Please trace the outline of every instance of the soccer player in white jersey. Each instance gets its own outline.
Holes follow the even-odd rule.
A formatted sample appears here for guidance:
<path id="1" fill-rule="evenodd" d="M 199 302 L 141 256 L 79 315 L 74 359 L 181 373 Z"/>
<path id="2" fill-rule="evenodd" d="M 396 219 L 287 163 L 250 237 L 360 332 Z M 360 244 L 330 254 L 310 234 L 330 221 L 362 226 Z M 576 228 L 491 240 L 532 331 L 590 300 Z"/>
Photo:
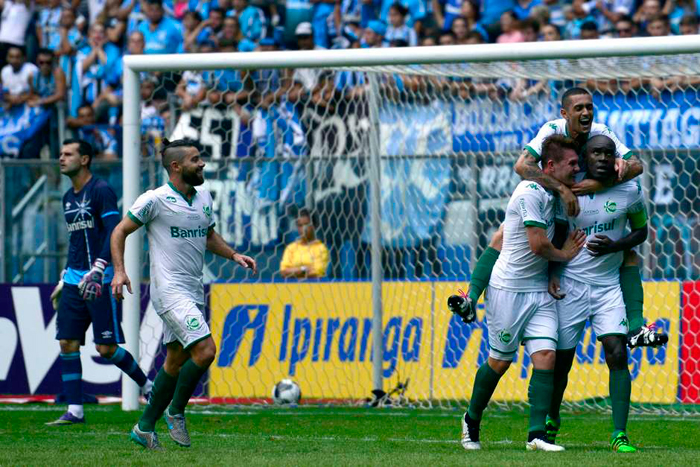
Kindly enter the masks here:
<path id="1" fill-rule="evenodd" d="M 560 425 L 560 407 L 577 347 L 586 322 L 590 321 L 598 340 L 602 342 L 610 374 L 609 385 L 614 429 L 610 446 L 617 452 L 636 452 L 625 433 L 630 403 L 631 382 L 625 339 L 629 330 L 620 282 L 619 270 L 623 260 L 623 252 L 640 244 L 647 239 L 647 216 L 641 187 L 636 179 L 590 195 L 579 197 L 580 212 L 577 217 L 569 219 L 569 229 L 582 229 L 587 235 L 587 246 L 572 260 L 554 268 L 550 278 L 549 292 L 556 300 L 559 322 L 559 339 L 557 345 L 552 404 L 546 423 L 548 441 L 554 442 Z M 585 150 L 587 170 L 586 177 L 606 185 L 614 178 L 615 141 L 607 136 L 599 135 L 590 139 Z M 629 221 L 630 233 L 624 232 Z"/>
<path id="2" fill-rule="evenodd" d="M 643 166 L 636 156 L 615 135 L 607 126 L 594 122 L 594 109 L 591 94 L 583 88 L 571 88 L 562 95 L 561 119 L 553 120 L 543 125 L 536 136 L 525 146 L 514 168 L 523 179 L 535 181 L 546 188 L 557 193 L 561 199 L 569 216 L 576 216 L 580 212 L 577 196 L 588 195 L 631 180 L 643 172 Z M 547 137 L 555 134 L 563 134 L 574 139 L 580 156 L 587 141 L 594 136 L 603 135 L 607 136 L 614 142 L 616 155 L 615 166 L 617 176 L 603 184 L 598 180 L 584 179 L 569 187 L 543 172 L 539 165 L 542 143 Z M 668 336 L 654 331 L 653 326 L 645 326 L 643 315 L 643 291 L 638 256 L 633 249 L 624 252 L 623 264 L 619 272 L 630 330 L 627 341 L 630 347 L 664 345 L 668 340 Z M 502 242 L 502 228 L 492 238 L 490 245 L 479 258 L 472 274 L 468 293 L 465 297 L 453 296 L 447 301 L 449 309 L 460 316 L 466 323 L 476 319 L 475 305 L 488 284 L 490 274 L 499 255 Z M 585 172 L 584 161 L 580 159 L 580 164 Z"/>
<path id="3" fill-rule="evenodd" d="M 553 245 L 556 211 L 561 209 L 558 198 L 550 191 L 533 181 L 522 181 L 515 190 L 507 206 L 504 227 L 503 249 L 495 265 L 486 296 L 486 318 L 490 351 L 488 361 L 478 369 L 468 410 L 462 418 L 462 446 L 468 450 L 480 449 L 479 432 L 482 415 L 502 375 L 507 371 L 521 342 L 530 356 L 534 367 L 528 389 L 530 411 L 527 450 L 562 451 L 563 447 L 546 442 L 545 419 L 551 404 L 558 322 L 554 300 L 548 293 L 548 261 L 564 262 L 574 258 L 583 247 L 585 235 L 580 231 L 573 230 L 560 250 Z M 545 173 L 570 186 L 574 184 L 574 177 L 578 170 L 578 158 L 574 141 L 564 135 L 553 135 L 543 142 L 542 161 Z"/>
<path id="4" fill-rule="evenodd" d="M 185 423 L 184 410 L 198 383 L 215 358 L 216 348 L 204 315 L 203 264 L 206 250 L 236 262 L 256 273 L 257 267 L 253 259 L 234 251 L 214 229 L 211 194 L 206 190 L 198 187 L 204 183 L 203 170 L 205 165 L 192 141 L 180 140 L 171 143 L 166 140 L 162 155 L 162 163 L 169 175 L 168 183 L 139 197 L 112 234 L 111 248 L 115 272 L 111 287 L 115 296 L 121 300 L 123 285 L 131 292 L 131 285 L 126 273 L 123 260 L 126 237 L 145 224 L 147 230 L 150 253 L 150 296 L 156 310 L 164 323 L 164 343 L 167 347 L 166 360 L 155 379 L 150 400 L 139 421 L 130 432 L 132 440 L 150 449 L 160 448 L 155 429 L 156 421 L 164 414 L 171 438 L 180 446 L 190 447 L 190 440 Z"/>

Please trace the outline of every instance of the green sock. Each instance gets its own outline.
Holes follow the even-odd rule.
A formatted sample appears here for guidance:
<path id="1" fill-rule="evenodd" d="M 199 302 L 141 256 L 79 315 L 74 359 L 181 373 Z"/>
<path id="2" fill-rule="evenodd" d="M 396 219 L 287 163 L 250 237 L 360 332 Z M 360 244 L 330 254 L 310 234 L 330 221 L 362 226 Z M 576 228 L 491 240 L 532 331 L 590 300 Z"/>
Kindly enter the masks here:
<path id="1" fill-rule="evenodd" d="M 641 276 L 638 266 L 625 266 L 620 269 L 620 283 L 626 308 L 628 323 L 630 331 L 637 329 L 644 324 L 643 313 L 643 307 L 644 295 Z"/>
<path id="2" fill-rule="evenodd" d="M 551 406 L 552 398 L 554 375 L 554 370 L 540 370 L 534 369 L 530 381 L 528 391 L 528 397 L 530 405 L 529 432 L 538 431 L 545 431 L 545 426 L 546 416 Z"/>
<path id="3" fill-rule="evenodd" d="M 610 371 L 610 376 L 609 383 L 612 408 L 612 413 L 614 428 L 613 437 L 617 435 L 620 431 L 625 431 L 630 407 L 631 387 L 631 378 L 628 367 L 626 369 Z"/>
<path id="4" fill-rule="evenodd" d="M 178 381 L 178 377 L 169 375 L 162 367 L 157 374 L 153 385 L 150 400 L 143 413 L 139 421 L 139 428 L 143 431 L 149 432 L 154 431 L 156 422 L 162 415 L 164 411 L 172 399 Z"/>
<path id="5" fill-rule="evenodd" d="M 501 376 L 492 369 L 487 362 L 480 366 L 476 374 L 471 398 L 468 410 L 469 417 L 473 420 L 480 420 L 487 405 L 496 388 Z"/>
<path id="6" fill-rule="evenodd" d="M 550 408 L 548 413 L 549 417 L 557 421 L 560 421 L 560 408 L 568 382 L 568 376 L 573 362 L 564 362 L 560 363 L 560 359 L 557 357 L 553 379 L 553 388 Z"/>
<path id="7" fill-rule="evenodd" d="M 493 268 L 500 254 L 500 252 L 489 246 L 478 259 L 471 277 L 470 284 L 469 296 L 476 304 L 489 282 L 490 276 Z"/>
<path id="8" fill-rule="evenodd" d="M 195 364 L 193 360 L 189 359 L 181 369 L 177 384 L 170 408 L 169 413 L 172 415 L 179 414 L 183 414 L 186 406 L 194 391 L 199 381 L 208 368 L 202 368 Z"/>

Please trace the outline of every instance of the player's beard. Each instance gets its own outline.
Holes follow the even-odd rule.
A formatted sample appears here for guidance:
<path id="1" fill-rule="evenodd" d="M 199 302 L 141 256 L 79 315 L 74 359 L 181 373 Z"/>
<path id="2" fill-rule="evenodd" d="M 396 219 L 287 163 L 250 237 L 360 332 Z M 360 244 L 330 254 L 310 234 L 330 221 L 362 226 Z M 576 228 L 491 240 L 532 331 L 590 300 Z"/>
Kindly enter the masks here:
<path id="1" fill-rule="evenodd" d="M 191 171 L 183 171 L 182 178 L 184 182 L 192 186 L 198 186 L 204 184 L 204 179 L 203 172 L 200 172 L 199 169 L 195 169 Z"/>

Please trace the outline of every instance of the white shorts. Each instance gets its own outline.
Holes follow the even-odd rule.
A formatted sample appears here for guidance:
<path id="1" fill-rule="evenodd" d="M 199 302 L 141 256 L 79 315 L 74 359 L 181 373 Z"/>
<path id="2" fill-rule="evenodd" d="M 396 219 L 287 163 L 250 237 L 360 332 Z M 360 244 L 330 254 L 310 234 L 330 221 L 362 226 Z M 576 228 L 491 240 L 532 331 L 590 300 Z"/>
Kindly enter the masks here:
<path id="1" fill-rule="evenodd" d="M 558 335 L 558 324 L 556 307 L 553 298 L 546 292 L 513 292 L 488 286 L 486 294 L 486 317 L 490 350 L 489 356 L 499 360 L 512 361 L 520 343 L 523 342 L 529 355 L 542 350 L 556 350 Z"/>
<path id="2" fill-rule="evenodd" d="M 620 285 L 604 286 L 591 285 L 566 277 L 561 277 L 561 290 L 567 295 L 561 300 L 556 301 L 559 320 L 559 336 L 558 349 L 562 350 L 576 348 L 583 332 L 586 322 L 589 318 L 598 340 L 607 335 L 619 335 L 626 336 L 628 331 L 628 323 L 626 315 L 626 310 Z"/>
<path id="3" fill-rule="evenodd" d="M 177 341 L 186 349 L 190 347 L 194 344 L 210 336 L 211 332 L 203 314 L 204 306 L 199 305 L 192 301 L 183 301 L 182 303 L 159 315 L 164 322 L 164 332 L 163 343 L 166 344 Z"/>

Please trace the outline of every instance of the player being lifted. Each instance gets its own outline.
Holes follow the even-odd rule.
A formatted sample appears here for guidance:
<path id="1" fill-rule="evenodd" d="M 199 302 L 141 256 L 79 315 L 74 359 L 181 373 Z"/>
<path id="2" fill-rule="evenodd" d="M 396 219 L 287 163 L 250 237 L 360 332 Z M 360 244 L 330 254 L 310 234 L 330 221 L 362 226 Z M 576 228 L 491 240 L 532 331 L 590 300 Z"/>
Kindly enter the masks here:
<path id="1" fill-rule="evenodd" d="M 546 425 L 548 440 L 554 443 L 560 424 L 560 408 L 578 343 L 586 322 L 590 319 L 594 332 L 603 345 L 606 361 L 610 371 L 609 386 L 614 430 L 610 447 L 619 452 L 636 452 L 626 435 L 626 426 L 630 404 L 631 381 L 625 340 L 628 330 L 625 306 L 620 285 L 619 269 L 622 264 L 624 252 L 642 243 L 647 237 L 647 217 L 641 187 L 637 181 L 629 181 L 589 195 L 579 197 L 580 213 L 569 219 L 569 229 L 582 229 L 587 235 L 587 246 L 571 261 L 552 268 L 549 291 L 556 300 L 559 322 L 559 339 L 557 345 L 552 403 Z M 596 181 L 610 187 L 615 178 L 615 143 L 610 137 L 600 135 L 590 138 L 585 149 L 587 179 Z M 631 232 L 626 235 L 624 231 L 629 220 Z"/>
<path id="2" fill-rule="evenodd" d="M 167 347 L 166 360 L 155 379 L 150 400 L 139 421 L 130 432 L 132 440 L 150 449 L 158 449 L 160 445 L 155 430 L 156 421 L 164 414 L 171 438 L 180 446 L 190 447 L 190 439 L 185 423 L 184 410 L 198 383 L 215 358 L 216 348 L 203 312 L 205 304 L 203 282 L 204 257 L 206 249 L 257 273 L 257 266 L 252 258 L 235 252 L 214 229 L 215 222 L 212 216 L 212 198 L 208 191 L 198 187 L 204 183 L 203 169 L 205 165 L 195 144 L 184 139 L 171 142 L 164 140 L 162 163 L 169 175 L 169 182 L 157 189 L 148 191 L 140 196 L 113 232 L 111 245 L 115 274 L 112 284 L 113 294 L 121 300 L 123 285 L 131 292 L 131 285 L 123 265 L 125 238 L 141 226 L 146 225 L 150 255 L 150 296 L 156 310 L 164 323 L 164 343 Z"/>
<path id="3" fill-rule="evenodd" d="M 95 152 L 89 143 L 76 139 L 67 139 L 62 146 L 59 158 L 60 172 L 71 179 L 72 186 L 63 197 L 64 214 L 69 234 L 68 262 L 61 279 L 50 297 L 57 312 L 57 331 L 56 338 L 60 343 L 61 374 L 64 392 L 69 405 L 66 413 L 48 425 L 69 425 L 84 422 L 80 346 L 85 344 L 85 334 L 91 323 L 97 351 L 101 356 L 117 366 L 141 386 L 143 392 L 149 392 L 151 384 L 130 353 L 118 345 L 125 342 L 121 326 L 121 308 L 112 297 L 109 286 L 113 273 L 110 249 L 110 235 L 119 220 L 116 194 L 107 182 L 91 175 L 90 166 Z"/>
<path id="4" fill-rule="evenodd" d="M 629 181 L 642 173 L 643 169 L 641 162 L 614 134 L 607 126 L 593 122 L 594 110 L 591 94 L 583 88 L 572 88 L 563 93 L 561 114 L 563 118 L 546 123 L 531 142 L 523 150 L 515 166 L 515 170 L 523 179 L 535 181 L 559 195 L 569 216 L 577 216 L 580 210 L 576 195 L 592 194 L 615 185 Z M 554 134 L 564 134 L 574 139 L 580 154 L 588 140 L 597 135 L 607 135 L 616 145 L 616 156 L 615 167 L 617 176 L 604 184 L 597 180 L 585 179 L 570 188 L 544 173 L 539 166 L 542 143 L 545 138 Z M 619 271 L 620 281 L 626 309 L 630 332 L 627 337 L 627 343 L 630 347 L 663 345 L 669 340 L 667 335 L 654 331 L 653 326 L 645 326 L 643 315 L 643 290 L 641 277 L 638 265 L 638 255 L 632 250 L 626 250 L 624 254 L 623 264 Z M 489 282 L 489 277 L 500 252 L 502 241 L 502 230 L 500 229 L 492 239 L 490 245 L 479 258 L 473 272 L 468 293 L 465 297 L 453 296 L 448 300 L 448 308 L 468 323 L 476 319 L 476 303 Z"/>
<path id="5" fill-rule="evenodd" d="M 548 294 L 548 261 L 565 262 L 575 257 L 584 245 L 585 233 L 573 230 L 559 250 L 553 244 L 556 211 L 561 209 L 558 198 L 537 182 L 521 181 L 512 195 L 506 209 L 503 237 L 503 251 L 496 262 L 486 296 L 486 317 L 490 350 L 488 360 L 477 370 L 469 407 L 462 419 L 462 446 L 468 450 L 480 449 L 479 431 L 482 415 L 501 377 L 508 369 L 519 346 L 523 342 L 534 366 L 528 389 L 530 411 L 527 450 L 564 451 L 562 447 L 546 441 L 545 420 L 551 405 L 557 340 L 557 312 L 554 298 Z M 544 173 L 568 186 L 572 186 L 578 169 L 578 157 L 574 140 L 562 135 L 552 135 L 544 141 L 541 152 Z"/>

